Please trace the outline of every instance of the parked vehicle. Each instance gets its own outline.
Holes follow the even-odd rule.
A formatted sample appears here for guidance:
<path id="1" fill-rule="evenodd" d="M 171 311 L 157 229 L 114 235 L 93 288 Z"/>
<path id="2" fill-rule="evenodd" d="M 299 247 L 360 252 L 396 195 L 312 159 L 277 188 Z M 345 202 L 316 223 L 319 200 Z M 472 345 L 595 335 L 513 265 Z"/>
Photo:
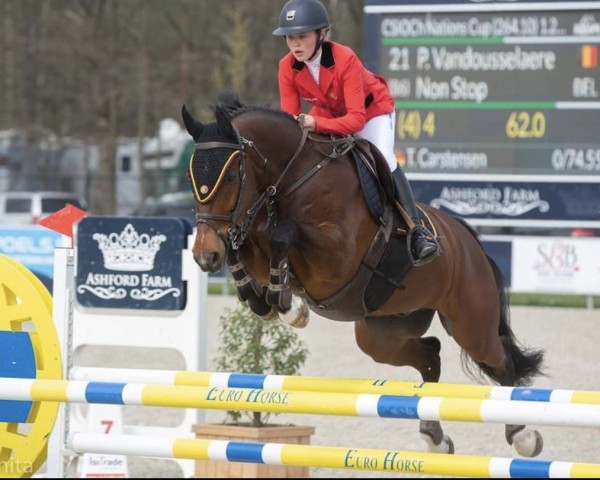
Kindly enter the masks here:
<path id="1" fill-rule="evenodd" d="M 41 219 L 63 208 L 68 204 L 72 205 L 83 210 L 87 210 L 87 204 L 78 194 L 67 192 L 44 191 L 36 192 L 19 191 L 17 192 L 0 192 L 0 224 L 35 224 Z"/>
<path id="2" fill-rule="evenodd" d="M 195 213 L 196 209 L 193 195 L 191 191 L 186 192 L 177 192 L 165 194 L 161 196 L 148 198 L 145 202 L 132 211 L 131 214 L 135 216 L 155 216 L 162 217 L 166 216 L 175 217 L 182 217 L 190 221 L 191 225 L 195 225 Z"/>

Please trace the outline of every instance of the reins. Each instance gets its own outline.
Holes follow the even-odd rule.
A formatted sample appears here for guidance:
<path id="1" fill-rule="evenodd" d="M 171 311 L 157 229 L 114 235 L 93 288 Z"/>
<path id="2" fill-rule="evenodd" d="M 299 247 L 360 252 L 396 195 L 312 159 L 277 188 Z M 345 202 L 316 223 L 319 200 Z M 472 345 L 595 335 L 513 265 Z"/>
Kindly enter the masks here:
<path id="1" fill-rule="evenodd" d="M 307 135 L 308 140 L 313 144 L 318 143 L 333 145 L 332 153 L 327 154 L 320 149 L 313 145 L 316 150 L 324 156 L 324 158 L 296 181 L 289 188 L 274 199 L 274 202 L 281 200 L 289 195 L 325 166 L 333 159 L 337 158 L 345 154 L 355 146 L 355 137 L 349 136 L 337 139 L 331 139 L 325 140 L 309 134 L 307 130 L 303 128 L 303 135 Z M 340 151 L 336 147 L 340 145 L 344 147 Z"/>
<path id="2" fill-rule="evenodd" d="M 199 150 L 210 150 L 218 148 L 228 148 L 240 151 L 242 157 L 239 162 L 240 178 L 240 185 L 235 206 L 232 212 L 228 214 L 213 214 L 196 212 L 195 219 L 197 224 L 204 223 L 214 230 L 229 248 L 236 251 L 240 248 L 250 231 L 250 227 L 261 208 L 266 204 L 267 212 L 267 223 L 263 231 L 267 229 L 275 220 L 275 211 L 274 204 L 294 192 L 311 177 L 319 171 L 332 160 L 345 154 L 356 144 L 353 136 L 325 140 L 310 134 L 307 129 L 302 128 L 302 135 L 299 144 L 291 158 L 287 162 L 284 169 L 273 184 L 268 186 L 258 197 L 254 203 L 248 210 L 242 225 L 238 223 L 241 207 L 241 194 L 245 185 L 246 177 L 243 166 L 246 155 L 246 146 L 253 150 L 263 162 L 264 176 L 266 180 L 268 160 L 257 147 L 253 141 L 249 140 L 238 134 L 239 142 L 235 143 L 213 141 L 200 143 L 196 143 L 195 148 Z M 307 139 L 316 150 L 324 156 L 320 162 L 303 175 L 284 191 L 278 194 L 282 181 L 306 145 Z M 210 221 L 220 221 L 229 222 L 228 231 L 228 240 Z M 325 144 L 334 146 L 331 153 L 327 154 L 317 147 L 317 143 Z"/>

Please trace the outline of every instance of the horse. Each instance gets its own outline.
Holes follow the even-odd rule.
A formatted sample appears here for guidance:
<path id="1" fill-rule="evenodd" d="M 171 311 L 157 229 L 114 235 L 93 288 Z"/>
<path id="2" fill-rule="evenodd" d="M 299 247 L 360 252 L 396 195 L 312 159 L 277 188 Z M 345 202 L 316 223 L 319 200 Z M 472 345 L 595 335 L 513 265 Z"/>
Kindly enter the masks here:
<path id="1" fill-rule="evenodd" d="M 184 104 L 181 111 L 184 123 L 196 146 L 187 170 L 196 204 L 196 232 L 192 248 L 193 258 L 204 272 L 217 272 L 227 264 L 234 280 L 239 298 L 265 320 L 297 310 L 308 317 L 308 309 L 327 319 L 354 322 L 356 344 L 377 363 L 416 368 L 424 382 L 439 382 L 441 372 L 440 339 L 426 335 L 436 313 L 446 333 L 460 346 L 462 369 L 480 382 L 486 377 L 501 386 L 527 386 L 542 372 L 544 350 L 523 347 L 510 327 L 508 291 L 500 269 L 485 252 L 476 232 L 464 221 L 425 204 L 418 204 L 422 217 L 434 231 L 443 253 L 428 264 L 413 268 L 406 250 L 407 224 L 389 192 L 390 172 L 374 146 L 350 136 L 317 135 L 306 131 L 295 117 L 267 106 L 243 105 L 238 97 L 231 95 L 214 106 L 215 121 L 204 124 L 193 117 Z M 540 433 L 524 425 L 505 425 L 505 439 L 521 456 L 536 457 L 544 445 Z M 431 452 L 454 453 L 454 444 L 437 421 L 420 421 L 419 431 Z"/>

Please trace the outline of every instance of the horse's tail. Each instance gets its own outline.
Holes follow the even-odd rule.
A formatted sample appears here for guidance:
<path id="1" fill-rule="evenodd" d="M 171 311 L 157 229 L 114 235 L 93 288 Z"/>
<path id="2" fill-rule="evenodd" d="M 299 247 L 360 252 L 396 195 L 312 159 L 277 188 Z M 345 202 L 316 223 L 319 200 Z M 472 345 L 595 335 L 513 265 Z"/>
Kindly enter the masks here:
<path id="1" fill-rule="evenodd" d="M 534 377 L 543 374 L 542 368 L 544 357 L 544 350 L 538 349 L 526 348 L 520 344 L 510 326 L 510 313 L 509 296 L 506 287 L 506 282 L 500 269 L 493 259 L 486 254 L 487 259 L 492 269 L 495 278 L 499 300 L 500 319 L 499 328 L 499 334 L 501 337 L 505 348 L 511 357 L 514 367 L 514 371 L 515 385 L 520 385 L 524 386 L 530 384 Z M 485 364 L 478 362 L 474 362 L 480 371 L 495 382 L 500 383 L 499 379 L 492 368 Z M 468 366 L 472 361 L 463 350 L 462 362 L 466 372 L 472 374 Z M 477 233 L 465 222 L 461 221 L 480 243 Z"/>
<path id="2" fill-rule="evenodd" d="M 504 278 L 500 269 L 491 257 L 486 255 L 494 273 L 496 283 L 498 287 L 500 314 L 499 334 L 503 341 L 505 348 L 511 356 L 514 365 L 515 385 L 529 385 L 535 377 L 542 374 L 542 367 L 544 356 L 543 350 L 523 347 L 515 336 L 510 325 L 510 318 L 509 297 L 506 291 Z M 480 369 L 493 380 L 498 382 L 498 380 L 488 366 L 482 364 L 478 364 Z"/>

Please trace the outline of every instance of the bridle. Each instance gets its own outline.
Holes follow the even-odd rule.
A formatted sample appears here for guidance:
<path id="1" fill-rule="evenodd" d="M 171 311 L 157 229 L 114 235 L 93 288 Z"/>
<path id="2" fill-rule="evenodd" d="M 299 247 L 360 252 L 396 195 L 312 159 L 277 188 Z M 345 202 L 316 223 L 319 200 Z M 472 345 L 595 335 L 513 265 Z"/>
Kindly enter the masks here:
<path id="1" fill-rule="evenodd" d="M 240 184 L 234 209 L 229 214 L 217 214 L 196 212 L 195 216 L 196 224 L 205 224 L 214 231 L 224 243 L 228 250 L 238 250 L 243 244 L 250 231 L 251 226 L 257 214 L 265 204 L 267 209 L 267 223 L 264 230 L 276 221 L 274 204 L 290 194 L 333 159 L 343 155 L 354 146 L 354 137 L 345 137 L 340 139 L 322 140 L 309 135 L 308 129 L 302 128 L 302 137 L 296 150 L 275 182 L 267 187 L 258 197 L 253 204 L 247 211 L 245 218 L 241 222 L 241 200 L 246 181 L 244 165 L 247 154 L 246 147 L 252 150 L 259 156 L 263 163 L 263 174 L 264 184 L 267 184 L 267 172 L 268 160 L 261 152 L 253 141 L 249 140 L 238 134 L 239 143 L 234 143 L 215 141 L 204 142 L 195 144 L 195 150 L 210 150 L 220 148 L 232 149 L 234 154 L 239 151 L 239 168 Z M 334 145 L 333 151 L 327 155 L 316 165 L 284 191 L 278 194 L 279 188 L 283 179 L 300 154 L 309 138 L 313 142 L 320 142 Z M 213 222 L 228 222 L 227 236 L 220 232 Z M 343 148 L 339 151 L 335 146 L 343 144 Z"/>
<path id="2" fill-rule="evenodd" d="M 244 170 L 244 161 L 246 157 L 246 147 L 252 149 L 261 159 L 263 163 L 263 175 L 266 184 L 268 160 L 257 147 L 254 142 L 238 135 L 239 143 L 217 142 L 213 141 L 200 143 L 196 143 L 195 148 L 199 150 L 210 150 L 218 148 L 224 148 L 231 149 L 240 153 L 239 166 L 240 183 L 235 206 L 232 212 L 227 214 L 195 213 L 196 224 L 204 223 L 216 232 L 227 247 L 237 251 L 246 239 L 256 215 L 265 203 L 270 204 L 267 228 L 272 219 L 274 198 L 281 181 L 305 145 L 307 137 L 307 132 L 303 132 L 302 138 L 295 152 L 275 183 L 263 191 L 248 210 L 244 220 L 240 223 L 241 211 L 241 200 L 247 177 Z M 218 230 L 212 221 L 228 222 L 227 237 Z"/>

